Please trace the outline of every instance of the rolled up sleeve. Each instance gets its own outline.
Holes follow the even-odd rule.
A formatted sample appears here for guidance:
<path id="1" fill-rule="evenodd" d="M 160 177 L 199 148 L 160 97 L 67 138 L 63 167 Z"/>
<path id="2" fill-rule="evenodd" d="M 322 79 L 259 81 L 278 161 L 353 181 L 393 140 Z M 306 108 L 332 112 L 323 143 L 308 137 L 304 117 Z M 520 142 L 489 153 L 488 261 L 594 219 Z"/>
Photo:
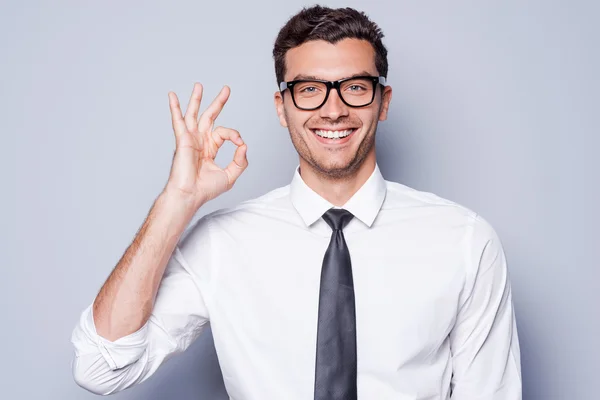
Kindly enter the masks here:
<path id="1" fill-rule="evenodd" d="M 519 342 L 518 337 L 510 283 L 505 254 L 499 238 L 493 228 L 481 216 L 476 216 L 470 228 L 466 261 L 469 269 L 460 307 L 455 325 L 450 335 L 450 341 L 453 360 L 452 393 L 451 400 L 522 400 L 522 389 Z"/>
<path id="2" fill-rule="evenodd" d="M 70 338 L 75 351 L 72 363 L 72 371 L 75 382 L 85 389 L 96 394 L 107 395 L 123 390 L 147 379 L 169 358 L 186 350 L 189 346 L 205 329 L 209 321 L 208 307 L 205 300 L 210 294 L 209 273 L 208 234 L 205 220 L 201 220 L 187 240 L 179 243 L 169 260 L 158 290 L 153 310 L 148 321 L 137 331 L 113 341 L 108 340 L 97 334 L 94 323 L 92 304 L 82 312 Z M 192 259 L 188 265 L 187 256 L 194 257 L 199 251 L 203 256 L 203 260 Z M 202 261 L 202 270 L 196 267 L 197 261 Z M 203 271 L 208 272 L 201 277 Z"/>

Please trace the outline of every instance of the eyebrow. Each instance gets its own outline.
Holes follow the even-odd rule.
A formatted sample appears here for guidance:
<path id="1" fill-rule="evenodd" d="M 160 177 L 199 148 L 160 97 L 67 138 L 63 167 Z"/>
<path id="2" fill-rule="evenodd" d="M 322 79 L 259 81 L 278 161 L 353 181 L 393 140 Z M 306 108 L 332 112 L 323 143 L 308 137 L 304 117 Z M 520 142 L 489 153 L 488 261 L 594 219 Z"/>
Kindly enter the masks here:
<path id="1" fill-rule="evenodd" d="M 298 80 L 327 80 L 320 77 L 315 76 L 311 75 L 298 74 L 292 79 L 293 81 Z M 372 76 L 370 72 L 365 71 L 361 71 L 361 72 L 353 74 L 352 75 L 341 78 L 339 80 L 344 79 L 356 77 L 361 76 Z"/>

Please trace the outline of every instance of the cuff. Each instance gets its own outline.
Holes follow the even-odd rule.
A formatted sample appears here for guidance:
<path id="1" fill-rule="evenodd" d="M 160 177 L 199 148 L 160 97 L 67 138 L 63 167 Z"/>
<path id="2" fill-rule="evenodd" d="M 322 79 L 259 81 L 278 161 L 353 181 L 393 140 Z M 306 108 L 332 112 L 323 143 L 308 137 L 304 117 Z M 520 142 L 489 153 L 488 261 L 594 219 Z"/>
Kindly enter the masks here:
<path id="1" fill-rule="evenodd" d="M 93 305 L 90 305 L 82 317 L 86 332 L 88 332 L 91 338 L 96 344 L 101 354 L 112 370 L 122 368 L 139 360 L 146 349 L 148 345 L 148 322 L 137 331 L 113 341 L 108 340 L 97 334 L 93 317 Z"/>

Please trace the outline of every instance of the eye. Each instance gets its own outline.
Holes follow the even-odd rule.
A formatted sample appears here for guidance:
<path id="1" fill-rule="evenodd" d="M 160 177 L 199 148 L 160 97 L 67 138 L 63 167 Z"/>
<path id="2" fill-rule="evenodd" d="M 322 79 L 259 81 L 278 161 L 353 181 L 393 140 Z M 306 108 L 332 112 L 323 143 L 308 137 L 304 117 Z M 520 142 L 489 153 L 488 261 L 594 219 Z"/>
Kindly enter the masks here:
<path id="1" fill-rule="evenodd" d="M 367 89 L 362 86 L 357 84 L 353 84 L 348 87 L 349 90 L 354 92 L 358 92 L 366 90 Z"/>
<path id="2" fill-rule="evenodd" d="M 317 91 L 318 89 L 317 87 L 313 86 L 305 86 L 300 88 L 300 92 L 307 93 L 313 93 Z"/>

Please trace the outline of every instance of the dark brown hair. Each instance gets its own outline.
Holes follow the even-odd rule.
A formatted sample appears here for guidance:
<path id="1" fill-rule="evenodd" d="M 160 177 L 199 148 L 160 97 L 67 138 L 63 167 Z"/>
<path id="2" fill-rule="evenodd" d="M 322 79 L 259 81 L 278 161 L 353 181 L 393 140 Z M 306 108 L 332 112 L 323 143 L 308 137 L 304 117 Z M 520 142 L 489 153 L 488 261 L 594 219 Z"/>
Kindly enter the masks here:
<path id="1" fill-rule="evenodd" d="M 349 38 L 366 40 L 372 45 L 375 51 L 375 64 L 380 76 L 387 77 L 388 68 L 387 51 L 381 40 L 384 36 L 380 28 L 363 13 L 351 8 L 341 8 L 335 9 L 316 5 L 308 8 L 304 8 L 290 19 L 281 29 L 274 44 L 273 54 L 277 84 L 283 81 L 286 70 L 285 57 L 287 51 L 311 40 L 324 40 L 330 43 L 334 44 L 341 40 Z"/>

